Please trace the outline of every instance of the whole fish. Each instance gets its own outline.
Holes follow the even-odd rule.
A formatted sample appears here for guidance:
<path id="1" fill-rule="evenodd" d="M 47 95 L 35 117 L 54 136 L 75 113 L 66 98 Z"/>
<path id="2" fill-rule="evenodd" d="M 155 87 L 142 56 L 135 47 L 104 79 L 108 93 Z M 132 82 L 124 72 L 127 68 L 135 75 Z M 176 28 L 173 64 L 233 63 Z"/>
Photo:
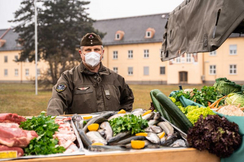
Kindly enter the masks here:
<path id="1" fill-rule="evenodd" d="M 142 116 L 142 119 L 149 120 L 154 116 L 154 113 L 152 112 L 146 115 Z"/>
<path id="2" fill-rule="evenodd" d="M 152 125 L 150 126 L 145 129 L 144 128 L 145 132 L 150 133 L 151 132 L 152 133 L 156 133 L 157 134 L 163 132 L 162 128 L 158 126 L 154 125 Z"/>
<path id="3" fill-rule="evenodd" d="M 147 138 L 144 136 L 133 136 L 128 138 L 127 138 L 119 141 L 117 144 L 122 145 L 128 144 L 129 143 L 133 140 L 144 140 Z"/>
<path id="4" fill-rule="evenodd" d="M 174 133 L 173 135 L 169 136 L 165 137 L 167 138 L 163 137 L 160 142 L 161 144 L 161 145 L 165 146 L 169 146 L 173 143 L 178 139 L 180 138 L 180 136 L 178 132 Z"/>
<path id="5" fill-rule="evenodd" d="M 108 118 L 108 120 L 114 119 L 115 118 L 122 117 L 128 113 L 123 113 L 125 114 L 116 114 Z"/>
<path id="6" fill-rule="evenodd" d="M 78 132 L 83 143 L 86 148 L 87 148 L 93 143 L 91 141 L 87 136 L 83 130 L 84 129 L 77 129 Z"/>
<path id="7" fill-rule="evenodd" d="M 124 151 L 128 149 L 118 146 L 113 146 L 105 145 L 107 146 L 95 145 L 90 145 L 88 149 L 90 151 L 100 152 L 109 151 Z"/>
<path id="8" fill-rule="evenodd" d="M 182 139 L 177 139 L 177 140 L 173 142 L 170 146 L 171 147 L 186 147 L 187 146 L 186 142 Z"/>
<path id="9" fill-rule="evenodd" d="M 148 133 L 146 137 L 146 139 L 155 144 L 160 144 L 160 139 L 156 133 Z"/>
<path id="10" fill-rule="evenodd" d="M 155 125 L 160 121 L 156 120 L 152 119 L 154 120 L 149 120 L 148 123 L 149 126 Z"/>
<path id="11" fill-rule="evenodd" d="M 135 109 L 130 113 L 136 116 L 140 116 L 141 115 L 142 116 L 145 111 L 145 110 L 141 108 L 136 108 L 138 109 Z"/>
<path id="12" fill-rule="evenodd" d="M 115 142 L 119 141 L 126 137 L 126 136 L 130 135 L 130 132 L 128 131 L 124 132 L 122 132 L 113 137 L 109 140 L 108 141 L 109 144 Z"/>
<path id="13" fill-rule="evenodd" d="M 103 138 L 104 136 L 105 138 L 105 130 L 103 129 L 99 129 L 97 130 Z"/>
<path id="14" fill-rule="evenodd" d="M 157 124 L 159 126 L 164 130 L 167 135 L 167 136 L 171 136 L 174 132 L 174 128 L 171 126 L 172 125 L 168 123 L 170 122 L 161 122 Z"/>
<path id="15" fill-rule="evenodd" d="M 88 122 L 84 127 L 83 129 L 85 133 L 86 131 L 87 133 L 87 129 L 89 128 L 87 128 L 90 124 L 97 123 L 99 124 L 105 121 L 110 117 L 113 115 L 114 115 L 115 112 L 109 111 L 107 112 L 101 113 L 100 115 L 95 117 L 91 118 Z"/>
<path id="16" fill-rule="evenodd" d="M 113 134 L 113 132 L 110 124 L 108 124 L 110 123 L 106 121 L 100 124 L 100 128 L 102 128 L 104 130 L 105 136 L 106 141 L 108 141 L 112 138 Z"/>
<path id="17" fill-rule="evenodd" d="M 87 137 L 89 138 L 92 143 L 99 142 L 97 143 L 102 143 L 106 145 L 107 143 L 107 141 L 101 136 L 99 132 L 95 131 L 90 131 L 86 133 Z"/>
<path id="18" fill-rule="evenodd" d="M 78 114 L 74 114 L 72 117 L 72 120 L 77 129 L 82 129 L 83 127 L 83 121 L 84 121 L 82 117 L 79 115 Z"/>
<path id="19" fill-rule="evenodd" d="M 161 118 L 161 116 L 159 112 L 154 112 L 154 115 L 153 120 L 155 120 L 159 121 Z"/>

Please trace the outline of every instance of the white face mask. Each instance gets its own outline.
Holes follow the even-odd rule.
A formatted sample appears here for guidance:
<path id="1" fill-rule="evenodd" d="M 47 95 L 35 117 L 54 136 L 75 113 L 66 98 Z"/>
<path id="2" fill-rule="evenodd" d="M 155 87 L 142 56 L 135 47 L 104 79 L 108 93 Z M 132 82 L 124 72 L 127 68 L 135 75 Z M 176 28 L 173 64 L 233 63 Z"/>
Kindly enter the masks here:
<path id="1" fill-rule="evenodd" d="M 90 52 L 86 54 L 85 55 L 85 60 L 86 64 L 87 64 L 93 67 L 99 64 L 100 62 L 100 56 L 102 56 L 98 53 L 94 52 Z"/>

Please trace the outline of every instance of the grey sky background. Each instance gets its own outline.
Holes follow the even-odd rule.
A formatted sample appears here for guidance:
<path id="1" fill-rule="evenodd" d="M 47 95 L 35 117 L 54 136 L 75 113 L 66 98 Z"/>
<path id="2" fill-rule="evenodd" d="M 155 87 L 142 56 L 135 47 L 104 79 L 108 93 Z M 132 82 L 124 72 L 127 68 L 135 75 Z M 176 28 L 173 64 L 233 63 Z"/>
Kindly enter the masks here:
<path id="1" fill-rule="evenodd" d="M 86 0 L 91 2 L 90 3 L 90 4 L 86 6 L 90 8 L 86 12 L 90 14 L 90 17 L 96 20 L 97 20 L 126 17 L 146 15 L 170 12 L 183 2 L 183 0 L 170 0 L 172 1 L 166 0 Z M 8 23 L 8 20 L 13 20 L 14 18 L 14 12 L 20 8 L 20 4 L 22 0 L 0 0 L 0 29 L 6 29 L 14 26 L 15 24 L 12 23 Z"/>

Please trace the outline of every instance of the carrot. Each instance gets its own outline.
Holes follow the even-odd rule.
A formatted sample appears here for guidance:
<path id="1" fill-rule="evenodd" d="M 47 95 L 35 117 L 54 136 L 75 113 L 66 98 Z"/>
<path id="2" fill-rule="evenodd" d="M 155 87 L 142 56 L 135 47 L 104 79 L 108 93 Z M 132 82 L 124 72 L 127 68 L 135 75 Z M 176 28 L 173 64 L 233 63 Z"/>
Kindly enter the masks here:
<path id="1" fill-rule="evenodd" d="M 227 96 L 224 96 L 220 98 L 210 105 L 209 108 L 213 108 L 216 107 L 216 109 L 218 105 L 221 100 Z M 216 106 L 215 107 L 215 105 L 216 105 Z"/>

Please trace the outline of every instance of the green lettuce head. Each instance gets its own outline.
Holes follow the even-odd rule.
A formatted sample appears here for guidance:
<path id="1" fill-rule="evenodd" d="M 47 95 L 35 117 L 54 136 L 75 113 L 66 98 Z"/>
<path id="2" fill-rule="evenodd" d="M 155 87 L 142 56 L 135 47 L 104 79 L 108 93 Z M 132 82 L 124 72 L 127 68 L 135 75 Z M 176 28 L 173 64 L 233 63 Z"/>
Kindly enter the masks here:
<path id="1" fill-rule="evenodd" d="M 244 107 L 244 95 L 236 93 L 232 93 L 228 94 L 225 100 L 226 103 L 230 105 L 233 105 L 238 106 L 240 103 L 240 107 Z"/>

